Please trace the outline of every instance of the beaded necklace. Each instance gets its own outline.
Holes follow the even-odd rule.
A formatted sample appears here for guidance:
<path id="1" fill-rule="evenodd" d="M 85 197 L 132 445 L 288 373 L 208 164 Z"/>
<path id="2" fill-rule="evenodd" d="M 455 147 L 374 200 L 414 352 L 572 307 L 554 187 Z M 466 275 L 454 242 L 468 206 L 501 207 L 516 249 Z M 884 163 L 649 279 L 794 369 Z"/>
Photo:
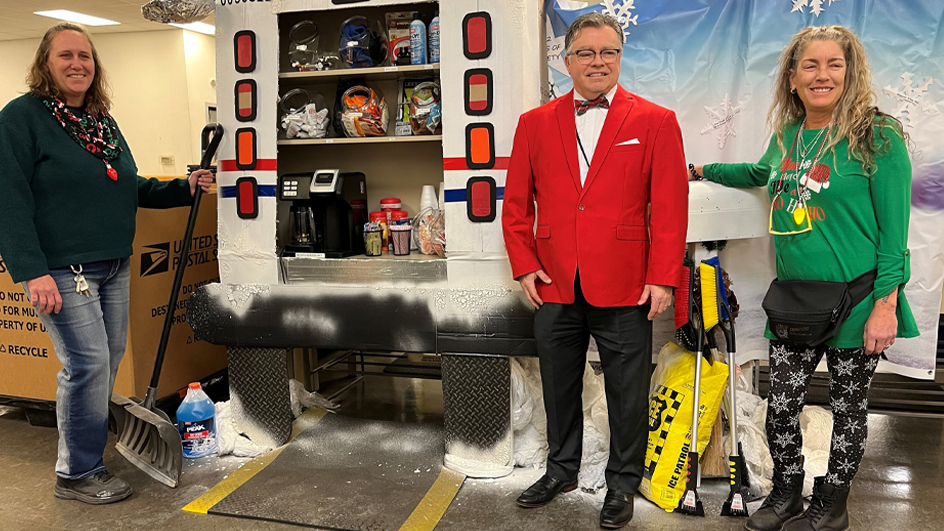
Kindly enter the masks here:
<path id="1" fill-rule="evenodd" d="M 74 140 L 87 151 L 104 162 L 106 167 L 106 174 L 112 181 L 117 181 L 118 175 L 116 170 L 111 166 L 110 162 L 115 160 L 121 153 L 121 148 L 118 144 L 118 134 L 117 125 L 112 117 L 104 111 L 97 117 L 87 112 L 83 113 L 81 118 L 77 117 L 58 97 L 50 96 L 41 99 L 43 103 L 70 136 Z"/>

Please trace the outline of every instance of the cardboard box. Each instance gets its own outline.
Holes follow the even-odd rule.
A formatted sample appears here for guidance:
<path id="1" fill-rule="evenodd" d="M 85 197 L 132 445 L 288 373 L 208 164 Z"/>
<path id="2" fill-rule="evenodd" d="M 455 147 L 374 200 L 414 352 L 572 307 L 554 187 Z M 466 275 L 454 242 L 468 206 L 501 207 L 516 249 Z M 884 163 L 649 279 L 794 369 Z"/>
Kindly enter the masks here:
<path id="1" fill-rule="evenodd" d="M 129 333 L 127 348 L 116 379 L 115 392 L 127 396 L 144 397 L 152 374 L 179 251 L 189 214 L 188 208 L 157 210 L 138 209 L 136 234 L 131 264 Z M 186 321 L 186 303 L 193 290 L 202 284 L 219 281 L 217 254 L 217 221 L 216 194 L 211 192 L 203 198 L 195 227 L 187 269 L 185 273 L 160 379 L 158 398 L 174 394 L 189 383 L 203 378 L 226 367 L 226 348 L 194 339 L 192 331 Z M 61 368 L 51 340 L 26 297 L 21 285 L 13 283 L 0 258 L 0 395 L 5 396 L 54 402 L 57 388 L 56 376 Z"/>

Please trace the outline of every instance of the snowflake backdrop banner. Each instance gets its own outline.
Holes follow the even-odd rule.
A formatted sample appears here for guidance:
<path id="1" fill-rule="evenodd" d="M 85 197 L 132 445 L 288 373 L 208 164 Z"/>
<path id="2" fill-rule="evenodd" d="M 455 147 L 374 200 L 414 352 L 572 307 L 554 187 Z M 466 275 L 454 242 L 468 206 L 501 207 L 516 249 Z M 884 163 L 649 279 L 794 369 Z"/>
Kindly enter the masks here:
<path id="1" fill-rule="evenodd" d="M 912 274 L 906 292 L 922 334 L 918 338 L 897 340 L 879 369 L 931 380 L 934 375 L 944 264 L 941 247 L 944 240 L 944 109 L 944 41 L 938 33 L 944 25 L 944 1 L 929 0 L 609 0 L 572 9 L 577 2 L 546 0 L 548 64 L 552 96 L 561 96 L 573 88 L 560 55 L 567 27 L 578 15 L 593 11 L 615 15 L 626 32 L 620 82 L 628 90 L 677 112 L 689 161 L 697 165 L 712 162 L 754 162 L 762 155 L 771 133 L 766 129 L 766 116 L 773 94 L 772 84 L 780 53 L 795 33 L 806 26 L 840 24 L 853 29 L 863 40 L 871 63 L 879 108 L 901 119 L 914 144 L 912 213 L 909 241 Z M 772 238 L 731 241 L 721 255 L 722 265 L 731 273 L 742 310 L 738 323 L 739 355 L 743 360 L 767 357 L 767 342 L 762 338 L 765 318 L 760 303 L 774 272 Z M 657 323 L 657 340 L 668 337 L 670 323 Z"/>

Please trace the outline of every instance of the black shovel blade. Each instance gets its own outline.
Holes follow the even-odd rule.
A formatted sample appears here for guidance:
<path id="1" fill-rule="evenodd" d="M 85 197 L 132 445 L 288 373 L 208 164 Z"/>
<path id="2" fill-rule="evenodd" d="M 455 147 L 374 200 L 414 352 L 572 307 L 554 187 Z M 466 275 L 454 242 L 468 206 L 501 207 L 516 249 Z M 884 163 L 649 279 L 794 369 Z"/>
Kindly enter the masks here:
<path id="1" fill-rule="evenodd" d="M 163 413 L 150 410 L 140 405 L 133 400 L 114 393 L 109 407 L 116 420 L 117 434 L 117 450 L 130 462 L 156 480 L 172 488 L 178 485 L 183 463 L 182 446 L 178 430 Z"/>

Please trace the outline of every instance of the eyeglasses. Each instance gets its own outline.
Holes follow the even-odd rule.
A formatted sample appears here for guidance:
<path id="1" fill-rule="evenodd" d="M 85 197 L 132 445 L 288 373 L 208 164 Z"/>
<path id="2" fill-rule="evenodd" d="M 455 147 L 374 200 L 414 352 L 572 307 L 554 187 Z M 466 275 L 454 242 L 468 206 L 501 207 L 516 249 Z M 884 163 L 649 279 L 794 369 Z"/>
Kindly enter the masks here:
<path id="1" fill-rule="evenodd" d="M 585 49 L 572 52 L 568 55 L 576 56 L 578 63 L 584 65 L 590 64 L 595 58 L 598 53 L 604 63 L 612 63 L 617 60 L 621 52 L 619 49 L 606 49 L 598 51 Z"/>

